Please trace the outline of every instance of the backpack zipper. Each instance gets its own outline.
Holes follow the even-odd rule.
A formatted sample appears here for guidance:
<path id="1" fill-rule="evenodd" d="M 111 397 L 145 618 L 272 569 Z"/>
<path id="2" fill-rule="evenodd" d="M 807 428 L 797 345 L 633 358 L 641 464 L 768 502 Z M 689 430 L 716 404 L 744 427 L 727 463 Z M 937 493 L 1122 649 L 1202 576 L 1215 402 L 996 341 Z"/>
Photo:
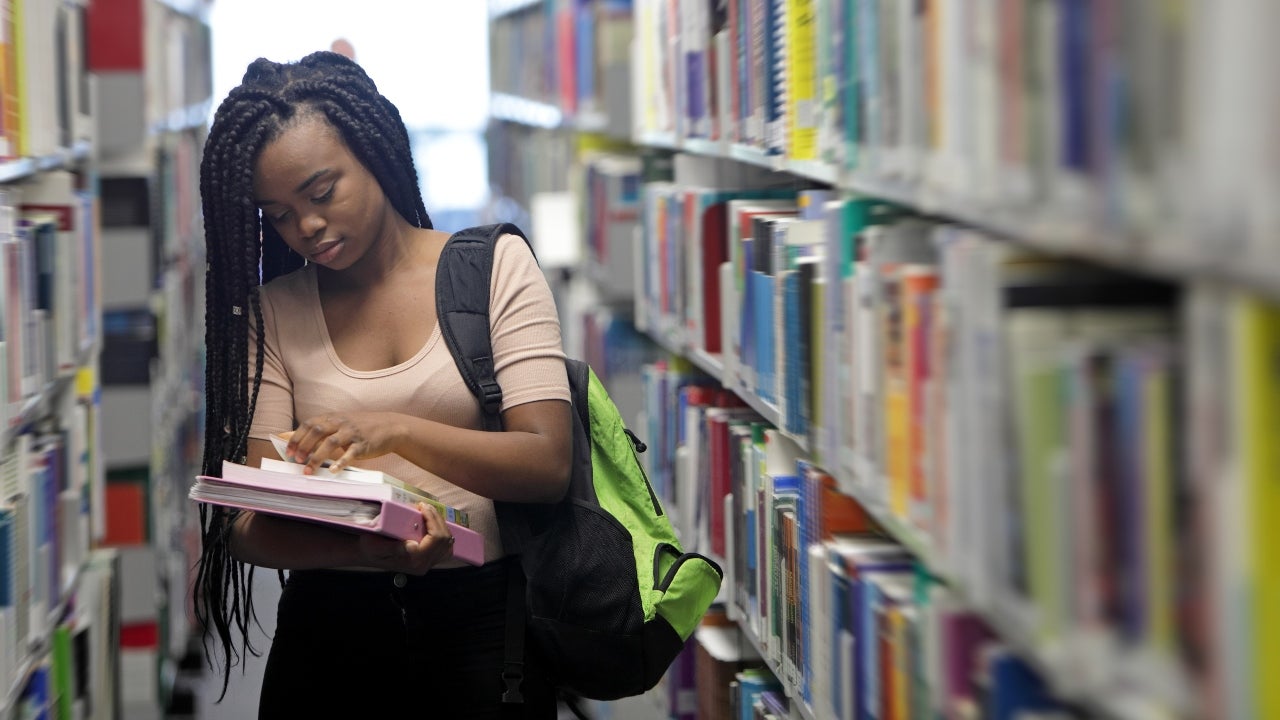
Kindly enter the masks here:
<path id="1" fill-rule="evenodd" d="M 623 431 L 629 440 L 631 444 L 633 452 L 633 457 L 644 481 L 647 490 L 649 494 L 654 511 L 657 516 L 663 516 L 664 512 L 660 502 L 645 472 L 638 454 L 647 451 L 647 446 L 629 429 L 624 427 Z"/>

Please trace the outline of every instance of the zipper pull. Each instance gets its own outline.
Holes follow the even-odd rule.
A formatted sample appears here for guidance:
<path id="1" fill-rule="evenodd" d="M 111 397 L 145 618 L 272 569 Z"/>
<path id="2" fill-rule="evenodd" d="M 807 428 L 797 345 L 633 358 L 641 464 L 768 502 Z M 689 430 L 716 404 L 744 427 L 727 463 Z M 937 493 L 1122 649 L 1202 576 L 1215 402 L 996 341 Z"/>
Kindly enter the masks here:
<path id="1" fill-rule="evenodd" d="M 647 449 L 647 445 L 643 442 L 628 428 L 624 428 L 624 432 L 630 440 L 638 453 L 644 453 Z"/>

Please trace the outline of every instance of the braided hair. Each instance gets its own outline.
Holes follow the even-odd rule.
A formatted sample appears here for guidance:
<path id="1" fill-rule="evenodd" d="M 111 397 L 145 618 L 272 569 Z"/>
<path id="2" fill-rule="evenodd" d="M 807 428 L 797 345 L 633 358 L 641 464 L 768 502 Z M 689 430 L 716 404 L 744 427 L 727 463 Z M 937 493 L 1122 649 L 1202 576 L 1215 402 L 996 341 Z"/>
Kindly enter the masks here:
<path id="1" fill-rule="evenodd" d="M 406 129 L 397 108 L 384 97 L 361 67 L 342 55 L 324 51 L 311 54 L 295 63 L 281 64 L 259 58 L 249 65 L 240 85 L 231 91 L 216 112 L 204 150 L 200 179 L 207 251 L 206 288 L 206 417 L 202 472 L 220 477 L 222 461 L 244 462 L 263 369 L 264 349 L 260 342 L 250 358 L 250 321 L 260 338 L 265 334 L 258 296 L 260 284 L 303 266 L 303 258 L 290 250 L 270 223 L 264 223 L 253 199 L 253 169 L 261 150 L 302 117 L 322 117 L 336 129 L 354 156 L 370 171 L 397 212 L 415 227 L 432 228 L 422 199 Z M 194 611 L 204 630 L 206 649 L 215 636 L 223 666 L 225 696 L 232 666 L 241 659 L 237 644 L 252 655 L 259 655 L 248 639 L 249 624 L 256 623 L 251 594 L 253 568 L 233 558 L 227 545 L 234 512 L 200 504 L 202 551 L 197 570 Z"/>

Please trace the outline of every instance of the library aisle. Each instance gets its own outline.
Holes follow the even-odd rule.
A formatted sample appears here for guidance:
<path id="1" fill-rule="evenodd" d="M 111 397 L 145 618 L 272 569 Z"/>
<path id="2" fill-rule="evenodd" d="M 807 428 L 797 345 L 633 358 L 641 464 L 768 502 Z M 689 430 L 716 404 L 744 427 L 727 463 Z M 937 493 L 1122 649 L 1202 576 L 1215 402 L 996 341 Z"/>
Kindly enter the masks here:
<path id="1" fill-rule="evenodd" d="M 652 492 L 677 529 L 682 550 L 712 556 L 724 571 L 721 593 L 656 689 L 627 701 L 587 704 L 595 720 L 1280 720 L 1280 537 L 1280 83 L 1279 3 L 1274 0 L 947 0 L 487 0 L 488 65 L 490 101 L 482 114 L 491 195 L 481 208 L 444 206 L 436 218 L 515 222 L 527 231 L 556 296 L 567 354 L 588 361 L 647 450 L 641 457 Z M 204 668 L 189 592 L 201 538 L 188 494 L 204 438 L 204 246 L 198 171 L 213 102 L 211 0 L 0 0 L 0 720 L 254 718 L 265 658 L 248 656 L 219 704 L 221 674 Z M 275 571 L 256 571 L 257 646 L 268 648 L 280 589 Z M 444 157 L 446 127 L 421 142 Z"/>
<path id="2" fill-rule="evenodd" d="M 221 685 L 221 673 L 191 672 L 182 682 L 183 688 L 192 694 L 192 713 L 168 714 L 164 720 L 240 720 L 257 717 L 257 699 L 260 691 L 265 657 L 255 658 L 251 657 L 243 668 L 233 672 L 230 688 L 225 699 L 217 703 Z M 251 636 L 257 647 L 266 649 L 275 626 L 275 607 L 279 600 L 280 588 L 275 572 L 259 571 L 255 573 L 254 590 L 255 605 L 259 610 L 260 628 Z M 661 717 L 656 700 L 648 695 L 610 703 L 590 703 L 584 708 L 590 713 L 592 720 L 657 720 Z M 575 716 L 567 709 L 561 708 L 560 720 L 572 720 Z"/>
<path id="3" fill-rule="evenodd" d="M 202 666 L 200 672 L 189 672 L 184 681 L 185 689 L 192 694 L 192 716 L 170 714 L 166 720 L 178 720 L 186 716 L 193 720 L 240 720 L 257 717 L 257 708 L 266 657 L 261 657 L 247 657 L 243 666 L 234 670 L 226 697 L 218 701 L 221 690 L 222 674 Z M 280 585 L 275 572 L 260 570 L 255 573 L 253 592 L 261 628 L 255 628 L 250 637 L 255 647 L 266 650 L 275 628 L 275 608 L 280 598 Z"/>

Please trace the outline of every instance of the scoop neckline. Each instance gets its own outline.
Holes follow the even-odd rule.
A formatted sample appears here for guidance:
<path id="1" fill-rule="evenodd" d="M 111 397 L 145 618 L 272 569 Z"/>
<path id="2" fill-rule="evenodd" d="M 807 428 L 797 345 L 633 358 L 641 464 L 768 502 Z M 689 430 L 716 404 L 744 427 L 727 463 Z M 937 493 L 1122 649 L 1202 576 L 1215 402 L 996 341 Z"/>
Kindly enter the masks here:
<path id="1" fill-rule="evenodd" d="M 309 266 L 308 278 L 309 292 L 312 298 L 312 316 L 324 346 L 327 355 L 336 368 L 344 374 L 354 378 L 368 378 L 381 377 L 402 372 L 420 362 L 433 348 L 439 339 L 441 333 L 438 321 L 432 331 L 423 345 L 414 355 L 398 364 L 383 369 L 367 370 L 356 370 L 345 363 L 339 356 L 331 338 L 324 315 L 319 293 L 317 273 Z"/>

